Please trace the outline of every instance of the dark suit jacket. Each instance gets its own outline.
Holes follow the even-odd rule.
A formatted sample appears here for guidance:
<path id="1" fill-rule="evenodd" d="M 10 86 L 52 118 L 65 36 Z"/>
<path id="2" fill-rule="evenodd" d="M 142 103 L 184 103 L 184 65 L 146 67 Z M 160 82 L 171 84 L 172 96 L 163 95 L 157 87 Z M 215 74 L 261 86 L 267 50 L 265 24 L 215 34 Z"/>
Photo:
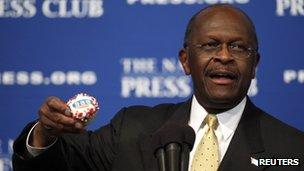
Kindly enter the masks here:
<path id="1" fill-rule="evenodd" d="M 57 142 L 45 152 L 34 158 L 29 158 L 26 151 L 25 140 L 30 128 L 32 127 L 33 123 L 29 124 L 14 143 L 13 166 L 16 171 L 25 170 L 41 170 L 45 171 L 50 170 L 77 170 L 81 171 L 98 170 L 103 171 L 107 170 L 120 171 L 154 171 L 158 170 L 157 162 L 153 155 L 153 151 L 151 147 L 151 135 L 158 129 L 168 121 L 172 121 L 187 125 L 189 119 L 191 99 L 186 102 L 177 104 L 162 104 L 154 107 L 136 106 L 121 109 L 111 121 L 109 125 L 104 126 L 93 132 L 90 131 L 84 134 L 78 135 L 67 134 L 59 137 Z M 248 100 L 242 117 L 219 168 L 219 171 L 259 171 L 263 170 L 274 171 L 284 171 L 303 170 L 304 156 L 304 134 L 274 118 L 256 107 Z M 251 163 L 251 157 L 256 158 L 299 158 L 301 163 L 297 166 L 256 166 Z"/>

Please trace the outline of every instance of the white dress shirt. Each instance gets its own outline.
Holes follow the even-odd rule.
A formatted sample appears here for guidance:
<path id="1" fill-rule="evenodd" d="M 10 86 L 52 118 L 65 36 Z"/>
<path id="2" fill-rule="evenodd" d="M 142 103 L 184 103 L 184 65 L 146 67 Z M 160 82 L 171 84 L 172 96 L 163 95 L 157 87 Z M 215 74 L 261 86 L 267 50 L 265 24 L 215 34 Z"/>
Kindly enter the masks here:
<path id="1" fill-rule="evenodd" d="M 48 146 L 44 147 L 36 147 L 30 146 L 29 142 L 30 138 L 30 136 L 32 136 L 33 131 L 36 126 L 39 122 L 37 122 L 31 129 L 28 134 L 27 136 L 26 143 L 26 147 L 28 151 L 32 156 L 32 157 L 36 157 L 37 156 L 53 145 L 57 140 L 57 139 L 56 137 L 55 141 Z"/>
<path id="2" fill-rule="evenodd" d="M 238 105 L 231 109 L 227 111 L 217 114 L 218 122 L 219 123 L 217 128 L 215 131 L 215 133 L 217 137 L 219 145 L 219 154 L 220 162 L 221 162 L 226 152 L 230 142 L 233 136 L 237 126 L 239 122 L 245 107 L 246 101 L 246 96 Z M 193 96 L 191 106 L 190 115 L 190 119 L 188 125 L 192 127 L 195 131 L 196 135 L 194 146 L 191 152 L 190 151 L 189 164 L 189 170 L 192 163 L 193 157 L 195 153 L 197 147 L 208 128 L 208 125 L 203 122 L 208 113 L 198 102 L 195 96 Z"/>

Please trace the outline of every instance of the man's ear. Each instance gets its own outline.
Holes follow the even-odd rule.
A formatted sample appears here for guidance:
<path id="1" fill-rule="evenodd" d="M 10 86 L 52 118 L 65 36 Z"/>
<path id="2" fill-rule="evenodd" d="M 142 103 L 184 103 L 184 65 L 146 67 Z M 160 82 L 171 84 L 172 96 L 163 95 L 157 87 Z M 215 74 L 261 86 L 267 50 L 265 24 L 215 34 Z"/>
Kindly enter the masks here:
<path id="1" fill-rule="evenodd" d="M 254 67 L 252 75 L 252 79 L 254 79 L 256 75 L 257 69 L 258 64 L 260 60 L 260 55 L 257 51 L 257 53 L 255 57 L 253 67 Z"/>
<path id="2" fill-rule="evenodd" d="M 179 52 L 179 59 L 181 64 L 182 64 L 184 72 L 186 75 L 190 75 L 191 73 L 190 67 L 189 64 L 189 57 L 187 53 L 185 48 L 182 48 Z"/>

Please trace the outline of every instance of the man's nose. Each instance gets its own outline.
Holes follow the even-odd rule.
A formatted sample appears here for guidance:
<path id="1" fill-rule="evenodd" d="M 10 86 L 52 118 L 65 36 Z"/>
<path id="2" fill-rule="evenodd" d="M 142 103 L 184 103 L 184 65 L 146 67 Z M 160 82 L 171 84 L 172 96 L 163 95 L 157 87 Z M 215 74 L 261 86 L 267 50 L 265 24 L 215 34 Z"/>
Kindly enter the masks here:
<path id="1" fill-rule="evenodd" d="M 214 58 L 217 60 L 218 60 L 223 63 L 228 63 L 232 61 L 233 59 L 234 61 L 234 58 L 229 51 L 228 46 L 225 44 L 223 44 L 221 48 L 219 50 Z"/>

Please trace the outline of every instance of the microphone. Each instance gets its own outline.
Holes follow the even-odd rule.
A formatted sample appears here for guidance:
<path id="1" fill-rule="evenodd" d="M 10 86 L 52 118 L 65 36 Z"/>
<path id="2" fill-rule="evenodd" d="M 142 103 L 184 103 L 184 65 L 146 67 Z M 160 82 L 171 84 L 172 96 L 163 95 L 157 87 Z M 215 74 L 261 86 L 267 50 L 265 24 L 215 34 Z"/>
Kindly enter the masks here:
<path id="1" fill-rule="evenodd" d="M 180 167 L 180 155 L 181 147 L 179 143 L 176 143 L 172 142 L 174 143 L 169 143 L 169 144 L 165 146 L 165 151 L 167 167 L 167 171 L 178 171 Z"/>
<path id="2" fill-rule="evenodd" d="M 159 171 L 166 171 L 165 155 L 165 152 L 163 148 L 160 148 L 156 150 L 155 157 L 157 158 L 159 169 Z"/>
<path id="3" fill-rule="evenodd" d="M 195 133 L 191 126 L 186 125 L 184 132 L 184 138 L 181 156 L 181 167 L 180 171 L 188 171 L 189 161 L 189 157 L 190 153 L 192 150 L 194 145 L 195 137 Z"/>
<path id="4" fill-rule="evenodd" d="M 188 125 L 182 125 L 172 122 L 168 122 L 162 127 L 152 135 L 152 146 L 154 150 L 154 154 L 157 159 L 160 171 L 188 171 L 189 154 L 193 147 L 195 136 L 194 130 Z"/>

